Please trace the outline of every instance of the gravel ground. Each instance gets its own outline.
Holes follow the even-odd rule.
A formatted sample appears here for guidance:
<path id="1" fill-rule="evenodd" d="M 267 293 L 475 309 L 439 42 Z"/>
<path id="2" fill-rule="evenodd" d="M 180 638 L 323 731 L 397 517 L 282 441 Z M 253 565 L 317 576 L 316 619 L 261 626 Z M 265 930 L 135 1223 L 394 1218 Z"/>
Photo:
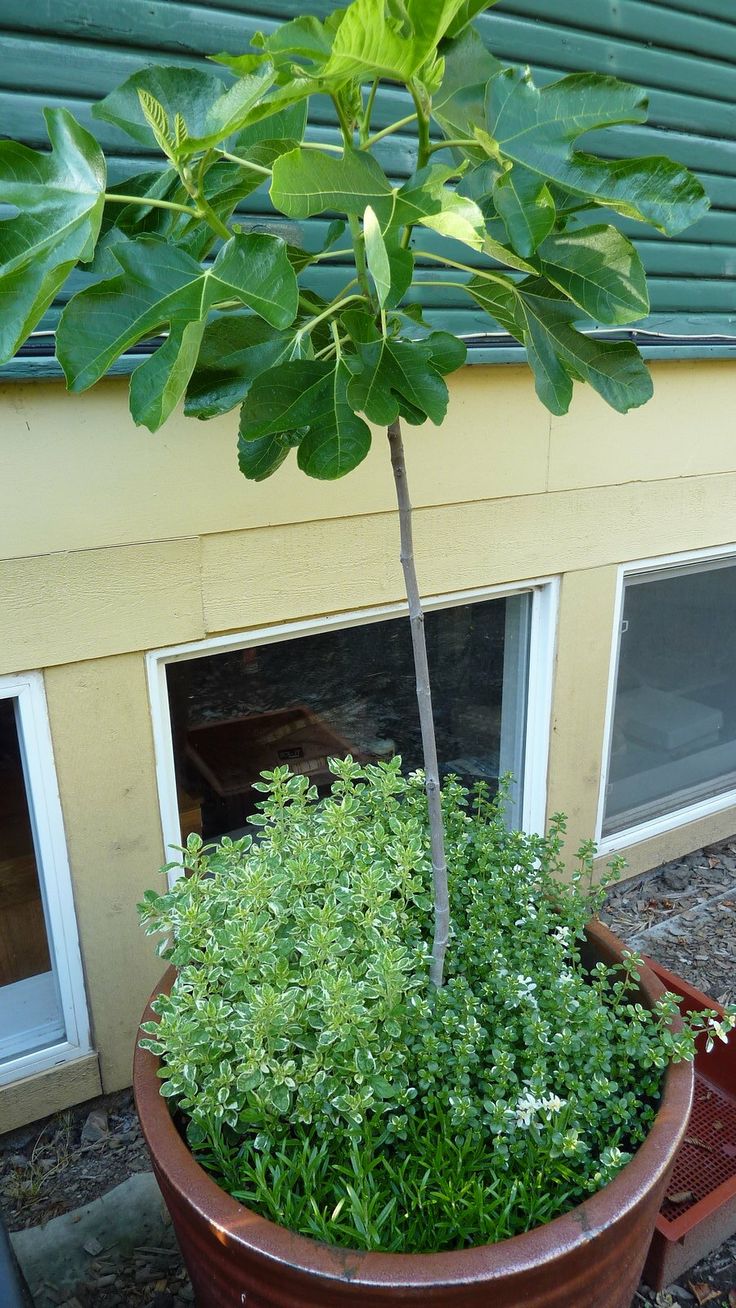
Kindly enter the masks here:
<path id="1" fill-rule="evenodd" d="M 736 999 L 736 836 L 612 888 L 602 917 L 622 938 L 724 1003 Z M 134 1172 L 149 1170 L 148 1156 L 138 1128 L 130 1090 L 95 1100 L 0 1138 L 0 1208 L 10 1231 L 39 1225 L 62 1213 L 73 1210 L 115 1187 Z M 84 1246 L 90 1260 L 72 1298 L 51 1283 L 34 1287 L 36 1308 L 190 1308 L 194 1298 L 168 1221 L 157 1246 L 141 1246 L 123 1260 L 111 1249 Z M 642 1285 L 631 1308 L 672 1308 L 710 1304 L 712 1308 L 736 1308 L 736 1236 L 683 1276 L 680 1282 L 657 1296 Z"/>

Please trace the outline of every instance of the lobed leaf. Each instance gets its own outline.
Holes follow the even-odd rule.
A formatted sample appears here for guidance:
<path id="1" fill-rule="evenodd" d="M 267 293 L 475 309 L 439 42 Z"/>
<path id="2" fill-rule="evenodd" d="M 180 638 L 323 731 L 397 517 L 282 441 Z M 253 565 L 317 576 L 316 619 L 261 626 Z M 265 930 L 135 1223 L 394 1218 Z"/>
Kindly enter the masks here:
<path id="1" fill-rule="evenodd" d="M 343 157 L 299 148 L 281 156 L 274 164 L 270 195 L 274 207 L 290 217 L 304 219 L 329 209 L 352 215 L 362 215 L 369 204 L 383 221 L 390 217 L 392 206 L 392 186 L 377 161 L 370 154 L 346 150 Z"/>
<path id="2" fill-rule="evenodd" d="M 42 153 L 11 141 L 0 141 L 0 202 L 18 208 L 18 216 L 0 222 L 0 362 L 8 361 L 32 331 L 78 261 L 91 261 L 102 221 L 106 175 L 105 160 L 95 139 L 64 109 L 48 109 L 44 112 L 52 153 Z"/>
<path id="3" fill-rule="evenodd" d="M 370 430 L 364 421 L 357 417 L 347 399 L 347 391 L 350 375 L 344 362 L 339 359 L 331 362 L 312 360 L 295 360 L 262 374 L 253 384 L 241 411 L 240 433 L 241 469 L 248 476 L 267 477 L 285 458 L 278 457 L 278 444 L 297 443 L 299 467 L 309 475 L 321 479 L 336 479 L 353 469 L 368 453 L 371 439 Z M 244 447 L 252 442 L 258 446 L 252 457 Z"/>
<path id="4" fill-rule="evenodd" d="M 608 126 L 646 121 L 648 101 L 643 90 L 600 74 L 573 74 L 538 90 L 527 70 L 506 69 L 489 82 L 486 100 L 487 126 L 495 148 L 507 159 L 519 164 L 548 182 L 554 182 L 567 191 L 613 209 L 625 217 L 646 222 L 671 236 L 703 217 L 709 205 L 701 184 L 688 170 L 664 158 L 608 161 L 574 151 L 574 144 L 583 133 Z"/>
<path id="5" fill-rule="evenodd" d="M 543 178 L 519 164 L 513 164 L 508 170 L 498 174 L 493 183 L 492 194 L 496 210 L 504 224 L 509 240 L 516 251 L 523 256 L 530 256 L 553 229 L 556 217 L 556 208 L 552 194 Z"/>
<path id="6" fill-rule="evenodd" d="M 475 0 L 403 0 L 399 12 L 392 13 L 383 0 L 355 0 L 346 10 L 334 37 L 331 54 L 324 68 L 324 76 L 345 81 L 354 77 L 365 81 L 376 75 L 406 82 L 416 75 L 435 52 L 440 40 L 453 29 L 458 31 L 468 20 L 468 13 L 477 11 Z"/>
<path id="7" fill-rule="evenodd" d="M 645 271 L 640 258 L 632 243 L 613 226 L 596 225 L 549 236 L 539 246 L 538 254 L 545 277 L 595 321 L 608 325 L 622 325 L 647 315 L 650 307 Z"/>
<path id="8" fill-rule="evenodd" d="M 280 331 L 258 316 L 230 313 L 221 315 L 206 325 L 197 362 L 187 388 L 184 411 L 187 416 L 208 419 L 229 411 L 243 402 L 253 381 L 263 372 L 299 355 L 298 339 L 293 331 Z"/>
<path id="9" fill-rule="evenodd" d="M 149 147 L 165 127 L 174 146 L 177 115 L 186 127 L 186 134 L 180 141 L 177 157 L 182 159 L 221 142 L 242 127 L 275 80 L 271 65 L 265 64 L 227 87 L 217 74 L 189 68 L 173 66 L 152 66 L 138 71 L 91 109 L 93 116 L 115 124 L 140 144 Z"/>
<path id="10" fill-rule="evenodd" d="M 171 412 L 171 395 L 181 398 L 195 364 L 197 331 L 183 331 L 192 324 L 204 324 L 213 305 L 235 299 L 278 328 L 287 327 L 297 314 L 298 288 L 282 241 L 277 237 L 253 234 L 235 236 L 223 246 L 211 267 L 204 269 L 183 250 L 150 238 L 115 246 L 112 251 L 121 269 L 120 275 L 85 289 L 70 301 L 61 317 L 58 334 L 58 355 L 71 390 L 84 390 L 98 380 L 117 357 L 141 339 L 157 334 L 168 324 L 171 334 L 161 360 L 151 366 L 131 389 L 134 420 L 150 425 L 157 415 Z M 170 380 L 166 366 L 175 374 Z"/>
<path id="11" fill-rule="evenodd" d="M 447 388 L 435 363 L 435 351 L 429 341 L 394 340 L 381 335 L 357 315 L 344 315 L 344 320 L 353 337 L 358 354 L 348 360 L 353 375 L 348 388 L 348 399 L 353 408 L 364 413 L 370 421 L 386 426 L 401 415 L 417 426 L 428 418 L 439 426 L 445 416 L 448 400 Z M 436 343 L 437 363 L 446 363 L 450 358 L 447 352 L 446 340 Z"/>
<path id="12" fill-rule="evenodd" d="M 350 472 L 367 456 L 371 443 L 371 433 L 366 423 L 356 415 L 347 397 L 350 373 L 344 361 L 337 359 L 330 381 L 329 404 L 320 421 L 313 421 L 298 447 L 297 458 L 299 468 L 313 478 L 325 480 L 334 480 Z"/>
<path id="13" fill-rule="evenodd" d="M 501 277 L 493 281 L 477 278 L 467 284 L 468 291 L 502 326 L 526 346 L 539 398 L 552 413 L 560 415 L 567 413 L 572 397 L 574 379 L 588 382 L 612 408 L 623 413 L 646 402 L 652 395 L 651 377 L 636 347 L 628 342 L 608 342 L 583 334 L 573 325 L 578 311 L 554 287 L 538 278 L 516 284 Z"/>

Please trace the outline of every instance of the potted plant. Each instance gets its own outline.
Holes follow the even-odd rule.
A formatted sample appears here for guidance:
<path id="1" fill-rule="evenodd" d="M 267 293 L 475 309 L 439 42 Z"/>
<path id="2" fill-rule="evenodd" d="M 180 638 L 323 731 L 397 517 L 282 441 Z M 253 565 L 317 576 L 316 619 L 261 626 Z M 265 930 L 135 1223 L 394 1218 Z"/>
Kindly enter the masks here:
<path id="1" fill-rule="evenodd" d="M 204 851 L 193 837 L 183 859 L 190 876 L 143 906 L 149 927 L 175 929 L 171 962 L 136 1062 L 140 1115 L 201 1305 L 262 1305 L 515 1304 L 627 1308 L 689 1108 L 692 1048 L 701 1018 L 677 1029 L 674 1000 L 596 924 L 582 929 L 596 902 L 581 889 L 591 850 L 570 890 L 561 890 L 560 823 L 544 838 L 505 832 L 499 805 L 439 778 L 401 423 L 442 422 L 449 398 L 444 378 L 466 360 L 463 341 L 428 326 L 415 299 L 415 263 L 432 268 L 525 345 L 540 400 L 554 413 L 566 413 L 575 381 L 588 382 L 621 413 L 649 399 L 652 381 L 633 344 L 583 334 L 580 320 L 616 330 L 648 312 L 646 281 L 637 252 L 610 219 L 620 214 L 673 235 L 705 213 L 708 199 L 689 172 L 665 159 L 606 161 L 578 147 L 586 131 L 645 120 L 643 93 L 606 76 L 576 74 L 538 90 L 527 71 L 500 65 L 471 26 L 484 0 L 358 0 L 322 21 L 305 15 L 251 41 L 251 53 L 215 56 L 220 73 L 171 66 L 142 69 L 93 110 L 163 157 L 162 167 L 107 188 L 105 160 L 94 138 L 63 109 L 46 111 L 51 154 L 0 141 L 0 196 L 19 212 L 3 226 L 1 359 L 14 354 L 78 263 L 89 275 L 60 318 L 56 350 L 71 390 L 88 389 L 134 344 L 160 339 L 130 378 L 132 419 L 156 431 L 178 405 L 202 420 L 238 407 L 240 471 L 256 481 L 272 475 L 294 450 L 300 469 L 314 478 L 341 478 L 368 454 L 373 423 L 386 428 L 397 493 L 425 765 L 422 776 L 402 777 L 399 762 L 366 769 L 337 759 L 332 797 L 320 806 L 304 781 L 277 770 L 264 780 L 263 838 Z M 287 220 L 336 213 L 317 251 L 239 222 L 237 203 L 261 185 Z M 415 171 L 395 186 L 379 163 L 384 140 L 407 126 L 416 132 Z M 340 124 L 341 145 L 304 139 L 312 95 L 329 96 Z M 383 82 L 405 91 L 411 111 L 379 127 L 376 94 Z M 333 259 L 340 287 L 329 302 L 310 289 L 309 268 Z M 157 1090 L 163 1089 L 186 1116 L 189 1149 Z M 190 1150 L 237 1195 L 219 1188 Z"/>

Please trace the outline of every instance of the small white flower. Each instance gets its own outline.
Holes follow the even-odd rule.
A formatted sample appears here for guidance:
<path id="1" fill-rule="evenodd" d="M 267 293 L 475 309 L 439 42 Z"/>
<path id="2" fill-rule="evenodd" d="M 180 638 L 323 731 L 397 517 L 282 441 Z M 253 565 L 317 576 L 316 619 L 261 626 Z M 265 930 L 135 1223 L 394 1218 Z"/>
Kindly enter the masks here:
<path id="1" fill-rule="evenodd" d="M 556 1095 L 548 1095 L 543 1102 L 544 1108 L 548 1111 L 554 1113 L 561 1111 L 566 1102 Z"/>

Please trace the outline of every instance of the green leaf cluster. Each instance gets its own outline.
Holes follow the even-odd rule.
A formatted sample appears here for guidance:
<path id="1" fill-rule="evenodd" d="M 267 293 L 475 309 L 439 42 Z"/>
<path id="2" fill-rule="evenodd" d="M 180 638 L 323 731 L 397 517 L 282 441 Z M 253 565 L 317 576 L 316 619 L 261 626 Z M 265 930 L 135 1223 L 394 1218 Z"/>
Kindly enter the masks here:
<path id="1" fill-rule="evenodd" d="M 647 97 L 638 89 L 605 75 L 577 73 L 537 88 L 527 69 L 503 66 L 485 47 L 472 21 L 487 6 L 476 0 L 357 0 L 322 21 L 306 14 L 251 38 L 250 50 L 217 55 L 210 71 L 172 65 L 142 68 L 97 105 L 93 113 L 161 157 L 160 164 L 106 190 L 105 161 L 95 139 L 65 110 L 47 110 L 50 154 L 0 141 L 0 200 L 16 212 L 0 223 L 0 361 L 8 360 L 30 334 L 77 264 L 85 267 L 83 289 L 69 300 L 58 329 L 58 354 L 71 389 L 82 390 L 102 377 L 120 356 L 146 340 L 158 347 L 133 373 L 129 400 L 134 420 L 156 430 L 182 401 L 187 414 L 209 419 L 240 405 L 239 464 L 246 477 L 262 480 L 296 450 L 297 463 L 310 477 L 338 478 L 358 465 L 370 448 L 370 423 L 442 421 L 448 403 L 444 375 L 463 364 L 464 347 L 426 326 L 413 303 L 433 274 L 415 275 L 417 258 L 437 270 L 438 285 L 452 285 L 525 346 L 539 397 L 554 414 L 568 411 L 575 382 L 588 382 L 619 412 L 643 403 L 652 392 L 649 374 L 632 343 L 604 339 L 594 328 L 620 331 L 649 313 L 646 278 L 636 249 L 615 224 L 619 216 L 673 235 L 700 218 L 708 205 L 701 185 L 687 170 L 665 158 L 610 160 L 586 149 L 587 133 L 645 121 Z M 381 167 L 380 142 L 399 130 L 417 135 L 413 176 L 399 184 Z M 307 131 L 311 96 L 330 97 L 341 131 L 341 146 L 316 142 Z M 382 82 L 408 90 L 414 112 L 376 130 L 375 96 Z M 237 216 L 240 203 L 260 186 L 282 221 L 257 232 Z M 322 248 L 306 250 L 298 223 L 320 214 L 336 217 Z M 310 269 L 329 258 L 339 288 L 329 303 L 310 291 Z"/>
<path id="2" fill-rule="evenodd" d="M 349 758 L 330 762 L 336 779 L 326 800 L 285 767 L 264 775 L 256 841 L 246 837 L 205 849 L 194 835 L 182 855 L 186 873 L 162 896 L 149 891 L 140 909 L 147 930 L 173 940 L 165 952 L 178 969 L 172 992 L 155 1000 L 156 1020 L 146 1024 L 143 1046 L 162 1056 L 162 1090 L 185 1115 L 189 1143 L 200 1161 L 234 1197 L 291 1229 L 333 1244 L 398 1252 L 467 1247 L 518 1234 L 571 1208 L 614 1176 L 646 1133 L 655 1112 L 662 1073 L 670 1059 L 692 1058 L 697 1031 L 725 1039 L 733 1016 L 695 1015 L 680 1032 L 669 1029 L 677 1004 L 669 995 L 652 1012 L 635 1001 L 637 959 L 587 972 L 580 952 L 585 924 L 604 892 L 589 893 L 594 850 L 584 849 L 571 883 L 562 882 L 562 819 L 544 837 L 508 832 L 503 821 L 503 795 L 490 804 L 482 784 L 471 795 L 451 779 L 444 786 L 443 807 L 451 858 L 450 894 L 454 929 L 445 986 L 427 990 L 432 913 L 429 835 L 422 775 L 402 776 L 400 759 L 362 768 Z"/>

